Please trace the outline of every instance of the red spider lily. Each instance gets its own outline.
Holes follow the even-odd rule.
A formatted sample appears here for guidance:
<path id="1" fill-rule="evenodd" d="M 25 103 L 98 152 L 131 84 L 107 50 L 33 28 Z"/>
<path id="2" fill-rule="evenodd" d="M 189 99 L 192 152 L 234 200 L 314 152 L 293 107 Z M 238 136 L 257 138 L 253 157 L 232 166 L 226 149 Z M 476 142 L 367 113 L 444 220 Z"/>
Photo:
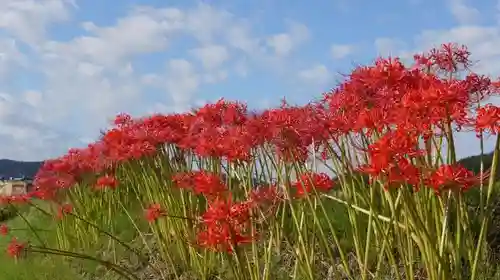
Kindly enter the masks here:
<path id="1" fill-rule="evenodd" d="M 147 221 L 151 223 L 152 222 L 156 221 L 159 218 L 166 215 L 166 211 L 163 210 L 160 204 L 156 203 L 149 206 L 145 211 L 145 217 Z"/>
<path id="2" fill-rule="evenodd" d="M 12 195 L 8 196 L 0 195 L 0 205 L 5 204 L 22 204 L 26 203 L 31 199 L 31 195 L 27 195 L 21 194 L 23 195 Z"/>
<path id="3" fill-rule="evenodd" d="M 0 227 L 0 235 L 4 236 L 8 235 L 9 231 L 9 227 L 5 224 L 1 224 Z"/>
<path id="4" fill-rule="evenodd" d="M 64 204 L 58 207 L 57 215 L 57 219 L 63 219 L 65 215 L 66 215 L 73 212 L 73 206 L 70 204 Z"/>
<path id="5" fill-rule="evenodd" d="M 132 125 L 133 124 L 133 120 L 131 116 L 129 114 L 121 113 L 123 114 L 118 114 L 115 118 L 113 122 L 113 124 L 119 127 L 123 127 L 128 125 Z"/>
<path id="6" fill-rule="evenodd" d="M 257 237 L 250 230 L 249 226 L 251 216 L 250 211 L 252 204 L 248 202 L 233 203 L 231 198 L 224 199 L 218 198 L 209 203 L 209 207 L 201 217 L 202 228 L 197 235 L 197 242 L 200 246 L 219 251 L 233 252 L 234 248 L 243 244 L 252 242 Z"/>
<path id="7" fill-rule="evenodd" d="M 387 181 L 387 185 L 393 185 L 398 183 L 407 182 L 416 185 L 418 184 L 420 175 L 418 168 L 411 164 L 410 158 L 417 158 L 425 155 L 425 151 L 417 149 L 418 139 L 413 133 L 409 133 L 399 128 L 398 130 L 386 133 L 377 142 L 370 144 L 367 151 L 369 158 L 369 163 L 361 166 L 358 170 L 373 177 L 373 178 L 386 177 Z"/>
<path id="8" fill-rule="evenodd" d="M 106 175 L 105 176 L 99 177 L 97 180 L 95 187 L 97 189 L 102 189 L 100 190 L 107 188 L 115 189 L 116 188 L 118 184 L 118 181 L 114 176 Z"/>
<path id="9" fill-rule="evenodd" d="M 22 255 L 26 248 L 26 244 L 24 243 L 19 242 L 16 238 L 13 238 L 7 247 L 7 253 L 9 256 L 17 259 L 18 258 Z"/>
<path id="10" fill-rule="evenodd" d="M 328 192 L 333 188 L 334 184 L 333 180 L 325 173 L 318 173 L 308 172 L 299 176 L 299 180 L 291 185 L 296 189 L 296 193 L 295 193 L 298 197 L 302 197 L 311 192 L 315 189 L 319 192 Z"/>
<path id="11" fill-rule="evenodd" d="M 259 206 L 263 204 L 270 204 L 272 205 L 282 199 L 282 197 L 278 190 L 276 186 L 272 185 L 268 185 L 270 186 L 260 186 L 255 189 L 252 189 L 252 190 L 249 195 L 249 200 Z"/>
<path id="12" fill-rule="evenodd" d="M 429 186 L 433 188 L 438 194 L 443 190 L 448 190 L 448 189 L 460 191 L 466 191 L 471 187 L 479 183 L 480 179 L 472 172 L 460 165 L 449 165 L 445 164 L 447 165 L 442 165 L 429 176 L 428 181 Z"/>
<path id="13" fill-rule="evenodd" d="M 494 106 L 489 104 L 484 107 L 480 108 L 477 113 L 475 124 L 475 128 L 477 132 L 485 130 L 491 132 L 492 134 L 496 134 L 500 132 L 500 107 Z"/>
<path id="14" fill-rule="evenodd" d="M 121 114 L 116 117 L 113 128 L 105 132 L 98 141 L 82 149 L 72 149 L 64 156 L 44 162 L 35 179 L 32 196 L 44 199 L 55 199 L 58 193 L 95 174 L 111 174 L 116 167 L 125 162 L 155 155 L 159 152 L 173 149 L 177 155 L 192 155 L 204 158 L 218 158 L 226 162 L 235 163 L 252 160 L 263 151 L 274 151 L 281 161 L 304 162 L 310 158 L 310 147 L 318 148 L 327 143 L 338 143 L 343 136 L 368 139 L 355 147 L 368 154 L 369 160 L 360 170 L 374 177 L 384 177 L 390 186 L 405 183 L 413 184 L 417 182 L 418 166 L 410 164 L 423 154 L 416 147 L 420 139 L 428 140 L 433 136 L 448 130 L 449 126 L 458 128 L 468 125 L 479 131 L 498 132 L 498 110 L 490 106 L 479 110 L 473 122 L 471 109 L 477 102 L 498 91 L 498 82 L 472 73 L 461 79 L 444 77 L 443 72 L 457 72 L 468 68 L 471 63 L 467 48 L 454 44 L 444 44 L 426 53 L 416 55 L 414 65 L 406 66 L 397 58 L 378 58 L 373 65 L 356 67 L 337 87 L 324 95 L 321 101 L 310 103 L 304 106 L 292 106 L 284 103 L 278 108 L 272 108 L 259 113 L 249 112 L 244 103 L 221 100 L 188 113 L 167 115 L 156 114 L 148 117 L 133 119 L 129 115 Z M 194 172 L 191 179 L 177 185 L 212 198 L 222 195 L 227 188 L 216 175 L 205 172 Z M 110 180 L 96 187 L 116 187 L 117 182 Z M 380 138 L 373 143 L 372 139 L 374 135 Z M 176 162 L 182 165 L 182 159 L 176 158 Z"/>
<path id="15" fill-rule="evenodd" d="M 219 175 L 212 173 L 204 171 L 198 171 L 194 172 L 179 173 L 173 176 L 173 180 L 176 185 L 180 188 L 193 190 L 197 194 L 201 194 L 206 196 L 211 197 L 217 196 L 227 191 L 227 187 L 224 183 Z"/>

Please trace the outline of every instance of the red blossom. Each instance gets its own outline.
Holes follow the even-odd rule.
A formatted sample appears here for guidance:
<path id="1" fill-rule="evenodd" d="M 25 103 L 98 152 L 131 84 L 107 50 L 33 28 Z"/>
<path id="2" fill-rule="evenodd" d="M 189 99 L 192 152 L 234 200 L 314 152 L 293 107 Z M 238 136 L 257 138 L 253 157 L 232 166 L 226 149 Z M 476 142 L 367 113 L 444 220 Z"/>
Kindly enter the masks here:
<path id="1" fill-rule="evenodd" d="M 118 184 L 118 180 L 113 176 L 109 175 L 105 175 L 98 178 L 95 186 L 97 190 L 98 189 L 102 189 L 109 188 L 114 189 L 116 188 Z"/>
<path id="2" fill-rule="evenodd" d="M 500 132 L 500 107 L 489 104 L 484 107 L 480 108 L 477 113 L 475 124 L 475 128 L 478 133 L 484 130 L 493 133 L 491 134 L 496 134 Z"/>
<path id="3" fill-rule="evenodd" d="M 166 211 L 163 210 L 160 204 L 156 203 L 155 203 L 146 208 L 145 213 L 145 217 L 147 221 L 151 223 L 152 222 L 156 221 L 159 218 L 165 215 L 166 215 Z"/>
<path id="4" fill-rule="evenodd" d="M 252 204 L 249 202 L 242 202 L 234 203 L 231 198 L 224 199 L 218 198 L 209 203 L 209 207 L 201 217 L 202 229 L 198 232 L 197 237 L 198 245 L 219 251 L 233 252 L 234 248 L 243 244 L 249 243 L 256 239 L 256 235 L 250 231 L 249 225 L 251 216 L 250 211 Z"/>
<path id="5" fill-rule="evenodd" d="M 227 187 L 218 174 L 212 173 L 204 171 L 198 171 L 192 172 L 178 173 L 173 176 L 173 182 L 180 188 L 193 190 L 197 194 L 201 194 L 210 197 L 218 196 L 227 191 Z"/>
<path id="6" fill-rule="evenodd" d="M 15 258 L 19 258 L 25 250 L 26 248 L 26 244 L 24 243 L 19 242 L 16 238 L 13 238 L 7 247 L 7 254 L 11 257 Z"/>
<path id="7" fill-rule="evenodd" d="M 66 215 L 73 212 L 73 206 L 70 204 L 63 204 L 58 207 L 57 215 L 57 219 L 63 219 L 65 215 Z"/>
<path id="8" fill-rule="evenodd" d="M 465 191 L 471 187 L 479 183 L 480 179 L 471 171 L 460 165 L 449 165 L 441 165 L 438 169 L 431 173 L 428 179 L 428 184 L 438 193 L 444 190 L 448 190 Z"/>
<path id="9" fill-rule="evenodd" d="M 253 161 L 263 153 L 274 152 L 280 161 L 304 163 L 311 158 L 311 151 L 326 147 L 321 153 L 325 160 L 327 155 L 335 158 L 335 146 L 347 139 L 363 139 L 356 143 L 347 143 L 358 152 L 368 153 L 368 161 L 359 169 L 373 178 L 383 178 L 389 187 L 404 184 L 418 185 L 421 180 L 422 166 L 417 164 L 419 158 L 425 155 L 418 147 L 419 142 L 444 133 L 450 127 L 458 129 L 465 126 L 471 126 L 477 131 L 499 132 L 499 108 L 490 105 L 478 110 L 475 119 L 470 109 L 479 101 L 499 92 L 499 82 L 471 73 L 460 79 L 448 74 L 470 69 L 469 52 L 465 46 L 448 43 L 423 54 L 415 55 L 414 65 L 407 66 L 397 57 L 379 58 L 371 65 L 357 67 L 334 89 L 324 95 L 322 100 L 301 106 L 293 106 L 283 102 L 282 106 L 268 109 L 258 113 L 249 111 L 243 102 L 221 100 L 190 112 L 167 115 L 157 114 L 141 118 L 134 118 L 124 113 L 115 118 L 114 127 L 104 133 L 99 140 L 81 149 L 71 149 L 67 154 L 55 159 L 45 161 L 35 178 L 34 188 L 30 195 L 16 198 L 0 198 L 5 202 L 24 201 L 31 197 L 56 200 L 60 193 L 97 174 L 110 174 L 123 163 L 173 151 L 175 158 L 171 164 L 174 169 L 187 163 L 185 156 L 215 159 L 236 164 Z M 203 170 L 189 173 L 178 174 L 173 178 L 177 186 L 214 199 L 227 192 L 227 187 L 218 175 Z M 97 180 L 96 188 L 115 188 L 118 183 L 114 177 L 107 175 Z M 299 196 L 309 192 L 312 185 L 304 182 L 296 185 Z M 320 192 L 328 189 L 318 184 Z"/>
<path id="10" fill-rule="evenodd" d="M 276 186 L 272 185 L 268 185 L 270 186 L 260 186 L 250 192 L 249 199 L 249 200 L 257 205 L 268 204 L 274 204 L 283 198 L 281 196 Z"/>
<path id="11" fill-rule="evenodd" d="M 4 236 L 8 235 L 9 231 L 9 227 L 5 224 L 1 224 L 0 227 L 0 235 Z"/>
<path id="12" fill-rule="evenodd" d="M 328 192 L 333 188 L 334 184 L 333 180 L 325 173 L 318 173 L 308 172 L 299 176 L 299 180 L 291 185 L 296 189 L 296 194 L 298 197 L 302 197 L 310 193 L 315 189 L 319 192 Z"/>

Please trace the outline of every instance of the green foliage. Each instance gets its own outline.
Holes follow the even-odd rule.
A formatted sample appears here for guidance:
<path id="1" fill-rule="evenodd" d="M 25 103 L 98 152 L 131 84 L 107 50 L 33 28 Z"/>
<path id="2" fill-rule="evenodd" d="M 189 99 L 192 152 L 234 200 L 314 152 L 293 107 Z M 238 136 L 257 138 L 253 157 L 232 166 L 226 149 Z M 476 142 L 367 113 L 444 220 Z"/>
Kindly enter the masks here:
<path id="1" fill-rule="evenodd" d="M 70 279 L 78 280 L 83 279 L 62 259 L 58 259 L 53 256 L 36 255 L 21 261 L 16 261 L 6 255 L 5 252 L 0 252 L 0 279 L 5 280 L 65 280 Z M 49 243 L 55 242 L 54 227 L 53 219 L 33 208 L 25 207 L 21 207 L 19 210 L 24 218 L 17 216 L 5 222 L 11 230 L 11 235 L 34 244 L 40 244 L 39 238 Z M 11 236 L 3 237 L 0 238 L 0 248 L 5 248 L 11 239 Z M 29 230 L 27 223 L 32 227 L 37 231 Z M 47 205 L 41 204 L 45 209 Z"/>

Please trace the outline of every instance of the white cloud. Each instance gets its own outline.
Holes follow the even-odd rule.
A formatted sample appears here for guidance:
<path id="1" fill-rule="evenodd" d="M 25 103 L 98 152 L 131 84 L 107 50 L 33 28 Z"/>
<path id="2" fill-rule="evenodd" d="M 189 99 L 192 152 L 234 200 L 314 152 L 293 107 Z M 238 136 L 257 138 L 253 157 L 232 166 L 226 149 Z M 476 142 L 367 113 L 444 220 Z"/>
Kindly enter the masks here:
<path id="1" fill-rule="evenodd" d="M 29 160 L 37 160 L 52 156 L 56 153 L 60 153 L 62 149 L 67 149 L 74 145 L 80 145 L 82 144 L 70 138 L 68 133 L 59 131 L 44 123 L 42 116 L 38 113 L 37 109 L 40 104 L 40 100 L 43 98 L 41 92 L 31 91 L 27 91 L 21 94 L 21 98 L 17 100 L 16 95 L 5 93 L 0 93 L 0 137 L 1 141 L 0 150 L 0 158 L 7 158 Z M 53 145 L 56 141 L 59 145 Z"/>
<path id="2" fill-rule="evenodd" d="M 237 61 L 234 67 L 234 70 L 237 75 L 241 77 L 246 77 L 248 74 L 248 66 L 246 61 L 242 59 Z"/>
<path id="3" fill-rule="evenodd" d="M 228 76 L 228 72 L 225 70 L 217 70 L 219 71 L 214 71 L 207 73 L 204 76 L 203 74 L 203 79 L 205 83 L 213 84 L 216 83 L 226 80 Z"/>
<path id="4" fill-rule="evenodd" d="M 34 90 L 29 90 L 23 93 L 23 100 L 29 105 L 34 108 L 36 108 L 42 103 L 43 97 L 41 92 Z"/>
<path id="5" fill-rule="evenodd" d="M 228 25 L 224 33 L 225 39 L 230 46 L 237 49 L 249 54 L 254 54 L 262 49 L 259 45 L 260 41 L 258 38 L 254 38 L 250 33 L 250 28 L 247 24 L 241 23 L 243 24 L 236 24 Z"/>
<path id="6" fill-rule="evenodd" d="M 277 55 L 281 56 L 288 55 L 291 51 L 293 47 L 292 37 L 288 34 L 282 33 L 283 34 L 278 34 L 271 37 L 267 40 L 268 45 L 272 47 Z"/>
<path id="7" fill-rule="evenodd" d="M 346 57 L 350 55 L 354 52 L 355 47 L 353 45 L 343 44 L 333 44 L 330 49 L 331 53 L 333 59 L 341 59 Z"/>
<path id="8" fill-rule="evenodd" d="M 229 59 L 229 52 L 225 46 L 217 45 L 211 45 L 193 49 L 191 52 L 194 56 L 202 62 L 203 66 L 207 69 L 213 69 L 218 67 L 222 64 Z"/>
<path id="9" fill-rule="evenodd" d="M 69 19 L 70 13 L 70 9 L 76 5 L 70 0 L 2 0 L 0 3 L 0 27 L 6 30 L 15 37 L 25 42 L 32 44 L 38 43 L 45 38 L 47 27 L 53 23 Z"/>
<path id="10" fill-rule="evenodd" d="M 301 44 L 305 42 L 309 37 L 309 30 L 305 25 L 298 23 L 293 22 L 289 22 L 289 32 L 277 34 L 272 36 L 267 39 L 267 43 L 274 51 L 276 55 L 281 56 L 286 56 L 290 54 L 292 50 L 296 48 Z"/>
<path id="11" fill-rule="evenodd" d="M 214 40 L 216 36 L 221 34 L 233 20 L 233 15 L 226 11 L 217 9 L 207 4 L 201 3 L 195 8 L 190 10 L 186 18 L 185 27 L 189 33 L 193 34 L 193 36 L 203 43 L 210 43 Z"/>
<path id="12" fill-rule="evenodd" d="M 377 38 L 374 43 L 374 46 L 376 50 L 378 55 L 383 56 L 396 55 L 399 51 L 407 45 L 401 40 L 393 38 Z"/>
<path id="13" fill-rule="evenodd" d="M 319 64 L 317 64 L 307 69 L 301 70 L 298 75 L 300 79 L 301 79 L 306 82 L 309 83 L 316 85 L 323 86 L 330 82 L 333 76 L 332 75 L 325 65 Z"/>
<path id="14" fill-rule="evenodd" d="M 451 13 L 460 24 L 472 24 L 474 23 L 480 18 L 481 14 L 478 9 L 475 8 L 467 5 L 465 0 L 448 0 L 448 3 Z"/>
<path id="15" fill-rule="evenodd" d="M 11 74 L 13 74 L 16 69 L 21 66 L 27 66 L 27 61 L 25 55 L 19 51 L 16 41 L 14 39 L 4 38 L 0 38 L 0 80 L 2 80 Z"/>
<path id="16" fill-rule="evenodd" d="M 169 61 L 167 67 L 167 74 L 166 88 L 175 106 L 175 111 L 182 111 L 189 107 L 193 96 L 200 84 L 200 78 L 192 65 L 189 61 L 182 59 L 176 59 Z"/>
<path id="17" fill-rule="evenodd" d="M 122 61 L 135 55 L 165 50 L 169 42 L 169 35 L 178 30 L 182 27 L 181 21 L 183 17 L 183 13 L 176 9 L 169 9 L 153 10 L 152 9 L 135 9 L 126 17 L 118 20 L 116 25 L 107 27 L 99 27 L 92 23 L 87 23 L 84 25 L 91 35 L 78 37 L 68 43 L 64 42 L 51 41 L 44 45 L 44 51 L 46 56 L 66 58 L 69 57 L 74 57 L 98 64 L 109 66 L 116 66 Z"/>
<path id="18" fill-rule="evenodd" d="M 31 89 L 14 91 L 0 84 L 0 89 L 9 92 L 0 94 L 0 157 L 20 159 L 40 159 L 59 155 L 72 146 L 85 144 L 107 126 L 110 119 L 117 113 L 126 112 L 136 115 L 142 115 L 152 111 L 180 111 L 188 109 L 201 97 L 197 93 L 204 84 L 219 83 L 234 74 L 244 77 L 258 66 L 267 71 L 283 69 L 296 73 L 294 69 L 287 69 L 289 59 L 281 59 L 309 40 L 309 32 L 306 26 L 288 20 L 284 34 L 290 40 L 276 41 L 270 52 L 267 35 L 255 36 L 252 29 L 253 24 L 226 11 L 206 4 L 199 4 L 187 9 L 169 8 L 135 7 L 123 16 L 103 24 L 88 19 L 84 22 L 76 22 L 81 28 L 75 37 L 62 39 L 50 36 L 50 26 L 63 21 L 71 21 L 72 13 L 80 9 L 70 0 L 2 0 L 0 6 L 0 80 L 15 74 L 17 69 L 30 71 L 29 81 L 35 84 Z M 144 69 L 144 65 L 136 62 L 144 56 L 149 56 L 155 53 L 162 53 L 160 64 L 167 64 L 162 70 Z M 310 82 L 320 83 L 327 80 L 328 72 L 326 68 L 315 73 L 301 72 L 301 76 Z M 194 46 L 187 46 L 192 52 L 177 53 L 177 43 L 192 42 L 194 38 Z M 174 52 L 177 59 L 169 57 Z"/>

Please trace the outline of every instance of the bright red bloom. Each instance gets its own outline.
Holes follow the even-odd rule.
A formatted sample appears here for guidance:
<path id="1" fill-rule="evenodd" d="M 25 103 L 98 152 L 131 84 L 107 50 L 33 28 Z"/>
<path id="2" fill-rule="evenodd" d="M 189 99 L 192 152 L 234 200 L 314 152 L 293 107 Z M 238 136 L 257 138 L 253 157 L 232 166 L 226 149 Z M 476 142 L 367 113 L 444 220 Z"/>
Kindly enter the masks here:
<path id="1" fill-rule="evenodd" d="M 0 235 L 4 236 L 8 235 L 9 231 L 9 227 L 5 224 L 1 224 L 0 227 Z"/>
<path id="2" fill-rule="evenodd" d="M 193 172 L 179 173 L 173 176 L 173 180 L 176 185 L 180 188 L 193 190 L 195 194 L 200 194 L 211 197 L 218 196 L 223 193 L 227 191 L 227 187 L 218 174 L 212 173 L 204 171 L 197 171 Z"/>
<path id="3" fill-rule="evenodd" d="M 20 195 L 12 195 L 8 196 L 0 195 L 0 205 L 5 204 L 23 204 L 28 202 L 31 198 L 31 196 L 29 195 L 22 194 Z"/>
<path id="4" fill-rule="evenodd" d="M 7 254 L 11 257 L 16 258 L 20 257 L 25 250 L 27 244 L 19 242 L 18 241 L 16 238 L 13 238 L 7 247 Z"/>
<path id="5" fill-rule="evenodd" d="M 274 204 L 280 200 L 282 199 L 281 195 L 278 191 L 277 187 L 273 185 L 268 185 L 270 186 L 260 186 L 255 189 L 252 189 L 249 200 L 257 205 L 268 204 Z"/>
<path id="6" fill-rule="evenodd" d="M 387 184 L 393 184 L 396 182 L 408 182 L 413 184 L 417 184 L 419 175 L 417 168 L 410 163 L 409 159 L 423 156 L 426 153 L 422 150 L 417 149 L 418 141 L 418 135 L 408 132 L 403 129 L 398 130 L 386 133 L 376 142 L 369 145 L 368 149 L 369 163 L 361 166 L 358 170 L 364 173 L 370 175 L 374 178 L 389 176 Z"/>
<path id="7" fill-rule="evenodd" d="M 157 220 L 159 218 L 165 215 L 166 215 L 166 211 L 165 211 L 162 209 L 160 204 L 156 203 L 149 206 L 145 211 L 145 217 L 148 222 L 153 222 Z"/>
<path id="8" fill-rule="evenodd" d="M 231 199 L 224 199 L 218 198 L 209 203 L 209 207 L 201 217 L 202 229 L 197 235 L 198 245 L 219 251 L 233 252 L 234 247 L 251 242 L 255 239 L 255 235 L 250 230 L 249 226 L 251 216 L 250 211 L 252 204 L 248 202 L 233 203 Z"/>
<path id="9" fill-rule="evenodd" d="M 70 204 L 63 204 L 58 208 L 57 217 L 59 219 L 63 219 L 66 214 L 72 213 L 73 209 L 73 206 Z"/>
<path id="10" fill-rule="evenodd" d="M 116 115 L 115 120 L 114 118 L 113 124 L 119 127 L 127 126 L 128 125 L 132 125 L 133 123 L 132 117 L 129 114 L 123 113 Z"/>
<path id="11" fill-rule="evenodd" d="M 102 189 L 109 188 L 114 189 L 116 188 L 118 184 L 118 180 L 113 176 L 109 175 L 105 175 L 105 176 L 100 177 L 97 179 L 96 186 L 95 184 L 96 189 Z"/>
<path id="12" fill-rule="evenodd" d="M 401 158 L 394 164 L 392 164 L 385 174 L 381 177 L 386 179 L 385 184 L 386 189 L 392 186 L 399 186 L 402 184 L 408 184 L 413 186 L 417 191 L 421 182 L 421 172 L 419 168 L 412 164 L 409 160 L 405 158 Z"/>
<path id="13" fill-rule="evenodd" d="M 311 193 L 315 189 L 319 192 L 327 192 L 331 190 L 334 186 L 334 182 L 327 174 L 323 173 L 318 173 L 308 172 L 301 175 L 298 181 L 291 185 L 296 189 L 296 194 L 298 197 L 302 197 L 306 195 L 306 193 Z"/>
<path id="14" fill-rule="evenodd" d="M 484 107 L 478 109 L 475 125 L 476 132 L 480 132 L 484 130 L 491 132 L 492 134 L 496 134 L 500 132 L 500 107 L 489 104 Z"/>
<path id="15" fill-rule="evenodd" d="M 441 165 L 438 169 L 431 173 L 428 179 L 428 184 L 438 193 L 443 190 L 447 190 L 449 189 L 461 191 L 466 191 L 471 187 L 479 183 L 480 179 L 471 171 L 460 165 Z"/>

